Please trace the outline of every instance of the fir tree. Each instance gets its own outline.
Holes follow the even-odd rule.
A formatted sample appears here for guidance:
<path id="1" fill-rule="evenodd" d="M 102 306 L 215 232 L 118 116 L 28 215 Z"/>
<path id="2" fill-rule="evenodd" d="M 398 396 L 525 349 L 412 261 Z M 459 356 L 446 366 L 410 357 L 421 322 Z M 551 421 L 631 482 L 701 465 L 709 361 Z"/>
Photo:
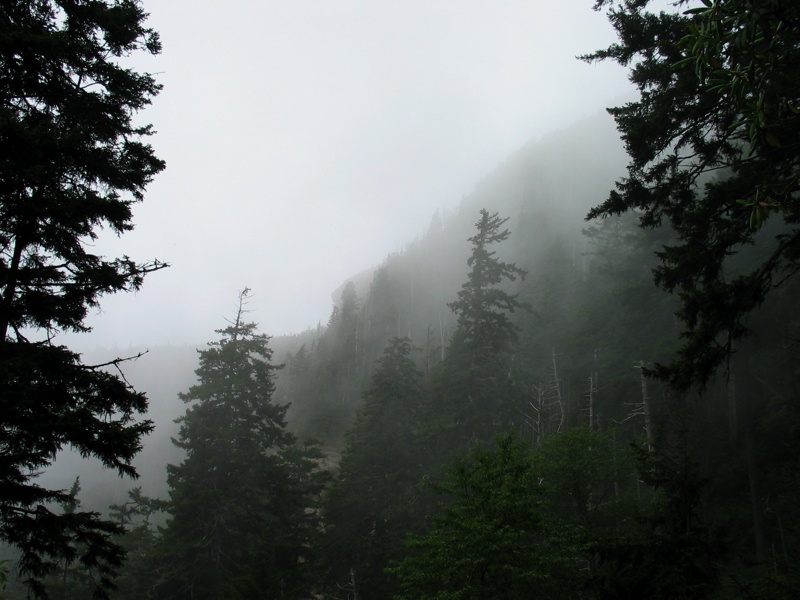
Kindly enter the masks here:
<path id="1" fill-rule="evenodd" d="M 610 6 L 609 15 L 621 42 L 583 58 L 590 60 L 612 60 L 630 68 L 630 78 L 642 94 L 639 100 L 609 110 L 616 120 L 630 158 L 628 173 L 604 203 L 588 213 L 590 219 L 634 210 L 646 229 L 669 224 L 678 238 L 658 252 L 660 263 L 654 270 L 656 284 L 679 296 L 684 343 L 675 360 L 655 369 L 656 374 L 682 392 L 696 385 L 703 387 L 734 351 L 736 342 L 748 334 L 750 317 L 770 293 L 797 272 L 800 253 L 800 186 L 800 153 L 797 141 L 800 128 L 800 9 L 794 0 L 778 0 L 756 3 L 745 0 L 708 1 L 684 12 L 648 10 L 649 1 L 629 2 L 598 0 L 595 8 Z"/>
<path id="2" fill-rule="evenodd" d="M 285 427 L 285 407 L 272 402 L 275 369 L 267 336 L 257 333 L 256 324 L 244 322 L 246 291 L 242 292 L 235 320 L 219 332 L 221 339 L 200 352 L 198 383 L 180 396 L 190 407 L 179 421 L 181 426 L 175 443 L 187 453 L 182 464 L 168 466 L 168 482 L 170 489 L 169 516 L 160 545 L 165 564 L 157 595 L 163 598 L 215 598 L 242 597 L 299 598 L 307 589 L 308 541 L 314 530 L 316 517 L 311 512 L 324 481 L 316 468 L 320 455 L 315 446 L 300 445 Z"/>
<path id="3" fill-rule="evenodd" d="M 104 294 L 138 289 L 146 273 L 162 268 L 162 262 L 137 263 L 127 257 L 107 258 L 94 253 L 92 243 L 101 227 L 119 234 L 132 229 L 131 206 L 142 199 L 146 186 L 165 166 L 146 141 L 152 130 L 134 117 L 161 90 L 154 77 L 123 66 L 126 58 L 140 50 L 155 55 L 161 50 L 158 35 L 144 24 L 147 16 L 138 0 L 59 2 L 51 0 L 12 0 L 0 7 L 0 262 L 0 436 L 3 454 L 0 469 L 0 538 L 20 551 L 17 568 L 35 596 L 46 595 L 40 581 L 71 555 L 79 538 L 82 543 L 77 560 L 95 571 L 95 591 L 102 596 L 122 556 L 111 535 L 119 528 L 92 512 L 54 513 L 51 508 L 70 499 L 66 490 L 52 490 L 32 482 L 32 477 L 52 464 L 59 451 L 67 445 L 125 476 L 137 476 L 131 462 L 152 425 L 135 419 L 148 408 L 146 398 L 100 365 L 83 365 L 79 355 L 55 341 L 59 331 L 86 332 L 85 318 Z"/>
<path id="4" fill-rule="evenodd" d="M 502 226 L 508 221 L 483 209 L 476 225 L 477 233 L 468 239 L 472 244 L 472 251 L 467 263 L 470 268 L 467 280 L 458 293 L 457 299 L 448 305 L 457 316 L 457 326 L 437 383 L 437 419 L 450 431 L 446 435 L 445 452 L 458 447 L 465 448 L 473 437 L 488 442 L 500 431 L 510 426 L 515 416 L 514 406 L 517 394 L 510 376 L 511 363 L 518 338 L 518 329 L 509 316 L 518 309 L 527 308 L 515 295 L 503 289 L 502 284 L 524 276 L 525 272 L 514 264 L 501 261 L 491 246 L 506 240 L 511 233 Z"/>
<path id="5" fill-rule="evenodd" d="M 497 361 L 507 359 L 517 340 L 517 328 L 508 315 L 523 306 L 516 296 L 499 287 L 506 281 L 515 281 L 517 277 L 524 277 L 526 273 L 515 265 L 499 260 L 490 246 L 503 242 L 510 236 L 509 230 L 501 228 L 509 218 L 501 219 L 497 213 L 491 215 L 483 208 L 476 226 L 478 232 L 468 240 L 472 243 L 472 252 L 467 262 L 470 269 L 467 281 L 463 284 L 456 301 L 447 304 L 458 317 L 458 344 L 469 359 L 469 367 L 477 377 L 482 377 L 482 371 Z"/>
<path id="6" fill-rule="evenodd" d="M 325 569 L 330 590 L 345 585 L 356 586 L 360 597 L 389 598 L 395 590 L 392 579 L 382 571 L 391 561 L 402 556 L 405 534 L 421 526 L 420 502 L 421 427 L 424 392 L 421 386 L 421 374 L 413 359 L 411 341 L 407 338 L 392 338 L 378 362 L 354 425 L 348 433 L 340 467 L 339 479 L 326 494 L 324 508 L 326 529 L 325 542 Z"/>
<path id="7" fill-rule="evenodd" d="M 457 460 L 449 466 L 446 480 L 433 486 L 442 499 L 440 511 L 431 518 L 431 528 L 428 534 L 410 537 L 409 543 L 411 554 L 392 570 L 399 578 L 403 594 L 399 598 L 460 600 L 546 598 L 577 597 L 575 582 L 578 578 L 566 576 L 574 564 L 579 542 L 578 530 L 550 518 L 546 505 L 545 488 L 533 466 L 530 447 L 509 433 L 497 438 L 495 451 L 476 446 L 466 459 Z"/>

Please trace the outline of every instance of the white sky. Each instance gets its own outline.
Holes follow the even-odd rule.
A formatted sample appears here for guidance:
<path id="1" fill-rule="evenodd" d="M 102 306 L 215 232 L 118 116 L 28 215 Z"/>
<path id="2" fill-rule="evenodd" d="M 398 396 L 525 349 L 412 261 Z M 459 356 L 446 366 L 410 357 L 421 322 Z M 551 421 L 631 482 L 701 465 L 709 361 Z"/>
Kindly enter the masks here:
<path id="1" fill-rule="evenodd" d="M 159 132 L 150 140 L 168 168 L 149 187 L 145 202 L 135 209 L 136 230 L 117 240 L 101 240 L 101 250 L 143 260 L 157 257 L 173 266 L 149 277 L 139 293 L 104 298 L 102 313 L 91 318 L 95 332 L 69 344 L 77 347 L 205 343 L 233 312 L 237 292 L 246 285 L 254 290 L 251 318 L 269 335 L 295 332 L 328 320 L 332 291 L 349 276 L 378 263 L 425 230 L 436 207 L 452 207 L 487 173 L 529 140 L 601 110 L 629 92 L 624 69 L 608 64 L 587 65 L 573 57 L 606 46 L 615 39 L 604 15 L 591 10 L 593 0 L 144 0 L 150 25 L 160 32 L 164 48 L 160 57 L 136 59 L 141 69 L 156 72 L 165 89 L 141 116 Z"/>

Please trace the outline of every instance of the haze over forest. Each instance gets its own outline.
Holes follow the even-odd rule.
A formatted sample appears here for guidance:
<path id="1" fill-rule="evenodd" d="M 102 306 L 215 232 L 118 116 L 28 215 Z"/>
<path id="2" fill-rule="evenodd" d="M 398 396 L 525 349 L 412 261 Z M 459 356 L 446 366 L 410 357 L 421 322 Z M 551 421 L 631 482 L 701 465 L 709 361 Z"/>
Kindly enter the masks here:
<path id="1" fill-rule="evenodd" d="M 371 268 L 424 232 L 436 208 L 452 210 L 477 182 L 526 143 L 595 114 L 633 94 L 623 69 L 610 64 L 588 65 L 575 58 L 613 41 L 613 31 L 602 13 L 591 11 L 591 2 L 474 2 L 413 0 L 406 2 L 244 2 L 221 20 L 216 2 L 178 0 L 148 4 L 148 23 L 160 33 L 164 51 L 153 57 L 135 53 L 132 63 L 154 75 L 164 89 L 140 118 L 154 126 L 153 147 L 168 166 L 148 187 L 146 201 L 134 207 L 135 230 L 117 240 L 107 235 L 100 250 L 169 262 L 170 269 L 155 276 L 137 294 L 108 296 L 91 320 L 93 335 L 68 339 L 78 349 L 166 344 L 201 344 L 232 309 L 232 298 L 244 285 L 254 289 L 253 314 L 271 336 L 293 333 L 327 319 L 334 289 L 354 273 Z"/>
<path id="2" fill-rule="evenodd" d="M 792 0 L 643 1 L 563 1 L 243 2 L 221 16 L 218 2 L 133 0 L 19 0 L 0 7 L 0 598 L 209 600 L 263 598 L 287 600 L 764 599 L 800 598 L 800 365 L 797 301 L 800 287 L 800 6 Z"/>
<path id="3" fill-rule="evenodd" d="M 298 1 L 292 8 L 248 3 L 221 27 L 212 4 L 174 2 L 148 6 L 148 23 L 160 33 L 165 48 L 157 57 L 133 56 L 134 63 L 156 73 L 164 89 L 144 116 L 158 131 L 152 142 L 169 167 L 149 186 L 146 201 L 134 207 L 135 230 L 119 238 L 101 237 L 99 250 L 167 261 L 171 268 L 149 278 L 138 293 L 107 296 L 89 319 L 91 333 L 61 336 L 91 364 L 148 351 L 147 355 L 125 367 L 126 378 L 149 397 L 159 427 L 136 463 L 153 473 L 140 481 L 146 490 L 163 487 L 162 461 L 148 457 L 170 455 L 171 421 L 185 409 L 176 396 L 194 382 L 195 354 L 231 316 L 237 292 L 247 286 L 254 292 L 247 309 L 265 334 L 278 337 L 325 325 L 346 281 L 355 278 L 363 295 L 377 266 L 425 235 L 434 217 L 448 221 L 465 208 L 512 206 L 531 195 L 546 171 L 551 220 L 568 222 L 569 237 L 579 234 L 585 212 L 600 200 L 626 165 L 625 153 L 606 108 L 632 93 L 623 69 L 607 64 L 588 65 L 575 58 L 614 40 L 608 21 L 587 2 L 582 13 L 557 0 L 529 5 L 517 3 L 408 2 L 399 7 L 357 1 L 328 6 Z M 500 184 L 496 194 L 478 193 L 531 153 L 541 139 L 535 170 Z M 593 172 L 603 172 L 597 185 L 588 177 L 585 198 L 555 198 L 574 185 L 577 160 Z M 472 214 L 451 241 L 468 248 Z M 119 495 L 123 494 L 111 473 L 89 469 Z M 67 468 L 59 471 L 57 484 L 68 487 L 75 475 Z M 227 90 L 262 100 L 251 104 L 238 101 Z M 466 255 L 451 267 L 464 271 Z M 553 28 L 552 23 L 571 23 L 567 28 Z"/>
<path id="4" fill-rule="evenodd" d="M 391 253 L 376 265 L 363 265 L 329 292 L 331 308 L 320 322 L 327 326 L 331 310 L 341 303 L 342 292 L 347 282 L 353 282 L 361 304 L 366 303 L 375 274 L 382 266 L 401 263 L 408 272 L 407 285 L 413 287 L 415 278 L 428 279 L 434 264 L 441 289 L 433 291 L 417 287 L 418 298 L 435 294 L 437 299 L 421 315 L 409 314 L 398 333 L 410 335 L 415 344 L 422 345 L 431 319 L 445 320 L 448 332 L 455 327 L 455 317 L 445 305 L 454 299 L 467 271 L 468 243 L 478 211 L 483 208 L 509 216 L 509 229 L 515 233 L 509 243 L 518 251 L 524 248 L 525 264 L 543 260 L 538 255 L 556 246 L 569 254 L 570 265 L 584 265 L 588 259 L 587 240 L 583 234 L 585 213 L 597 202 L 597 191 L 611 189 L 616 175 L 623 171 L 627 160 L 612 120 L 607 114 L 599 113 L 529 143 L 505 159 L 496 169 L 481 176 L 458 204 L 449 210 L 434 209 L 424 234 L 408 241 L 401 250 Z M 166 344 L 90 349 L 83 356 L 88 364 L 104 362 L 122 352 L 126 357 L 146 352 L 142 357 L 123 366 L 125 376 L 135 388 L 147 394 L 151 405 L 150 417 L 156 420 L 157 428 L 145 444 L 145 449 L 135 461 L 143 476 L 139 482 L 147 493 L 163 492 L 165 456 L 176 458 L 181 455 L 168 441 L 177 429 L 172 421 L 186 409 L 177 396 L 194 383 L 197 353 L 205 344 Z M 104 489 L 103 499 L 96 506 L 87 498 L 86 503 L 98 509 L 108 504 L 105 494 L 113 492 L 114 501 L 123 500 L 125 492 L 113 473 L 92 467 L 80 472 L 87 489 Z M 279 363 L 319 335 L 318 324 L 284 336 L 274 336 L 261 325 L 260 330 L 272 337 L 270 344 Z M 57 485 L 68 487 L 76 473 L 72 468 L 58 469 Z M 249 319 L 257 322 L 261 311 L 253 307 L 261 293 L 254 289 L 254 298 L 247 305 Z M 215 329 L 222 328 L 233 317 L 231 311 L 219 316 Z M 236 293 L 230 293 L 229 304 L 235 307 Z M 432 246 L 437 249 L 432 254 L 420 249 Z M 528 236 L 522 233 L 526 226 L 533 227 Z M 214 340 L 214 332 L 207 332 L 208 341 Z"/>

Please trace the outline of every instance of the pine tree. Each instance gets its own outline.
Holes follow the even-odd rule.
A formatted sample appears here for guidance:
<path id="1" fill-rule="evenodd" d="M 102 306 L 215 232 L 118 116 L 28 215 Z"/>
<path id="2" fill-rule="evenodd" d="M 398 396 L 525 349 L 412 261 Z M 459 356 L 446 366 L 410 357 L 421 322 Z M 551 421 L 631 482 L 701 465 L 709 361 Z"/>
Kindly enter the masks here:
<path id="1" fill-rule="evenodd" d="M 545 489 L 532 463 L 531 448 L 510 434 L 497 437 L 495 450 L 489 450 L 477 445 L 466 458 L 455 460 L 449 467 L 446 480 L 433 486 L 442 499 L 440 511 L 432 517 L 430 532 L 409 539 L 410 555 L 391 571 L 399 577 L 403 594 L 397 597 L 421 600 L 448 599 L 458 600 L 548 598 L 579 597 L 578 578 L 568 576 L 575 563 L 579 541 L 578 531 L 569 525 L 552 520 L 546 506 Z"/>
<path id="2" fill-rule="evenodd" d="M 608 110 L 615 118 L 630 157 L 627 177 L 619 182 L 606 201 L 589 212 L 589 219 L 634 211 L 646 229 L 669 224 L 678 238 L 658 252 L 660 263 L 654 271 L 656 283 L 679 297 L 684 343 L 675 360 L 654 370 L 658 375 L 683 392 L 698 384 L 702 388 L 734 352 L 736 343 L 750 332 L 750 317 L 769 295 L 797 272 L 800 255 L 800 186 L 800 151 L 797 142 L 800 127 L 800 9 L 794 0 L 759 2 L 740 0 L 704 1 L 702 6 L 683 11 L 648 11 L 649 2 L 597 0 L 596 9 L 609 5 L 609 17 L 621 41 L 583 58 L 590 60 L 612 60 L 630 68 L 630 78 L 640 91 L 640 100 Z"/>
<path id="3" fill-rule="evenodd" d="M 507 239 L 511 233 L 502 226 L 508 221 L 483 209 L 476 225 L 477 233 L 468 239 L 472 244 L 472 251 L 467 263 L 470 268 L 467 280 L 458 293 L 457 300 L 447 304 L 457 316 L 457 328 L 454 334 L 437 384 L 438 394 L 438 418 L 450 431 L 449 438 L 456 436 L 460 441 L 451 439 L 447 442 L 445 452 L 457 447 L 465 447 L 473 437 L 488 442 L 500 431 L 509 427 L 515 416 L 514 406 L 517 394 L 510 376 L 511 363 L 518 338 L 518 329 L 509 316 L 517 310 L 528 307 L 500 285 L 524 276 L 526 272 L 512 264 L 501 261 L 490 247 Z"/>
<path id="4" fill-rule="evenodd" d="M 242 597 L 299 598 L 305 592 L 310 538 L 317 519 L 311 511 L 324 481 L 316 469 L 320 454 L 315 446 L 302 445 L 286 430 L 285 415 L 287 407 L 272 402 L 275 370 L 266 335 L 258 334 L 256 324 L 244 322 L 245 306 L 248 290 L 242 292 L 235 320 L 219 332 L 221 338 L 199 353 L 198 382 L 180 397 L 191 406 L 179 420 L 180 430 L 175 443 L 187 453 L 182 464 L 168 466 L 168 483 L 170 488 L 169 517 L 160 545 L 165 566 L 157 592 L 160 598 L 213 598 Z"/>
<path id="5" fill-rule="evenodd" d="M 125 476 L 137 476 L 131 462 L 152 425 L 135 419 L 147 409 L 146 398 L 100 365 L 83 365 L 79 355 L 55 341 L 60 331 L 86 332 L 85 317 L 104 294 L 139 289 L 145 274 L 165 266 L 160 262 L 137 263 L 127 257 L 108 258 L 95 254 L 92 243 L 101 227 L 119 234 L 132 229 L 131 206 L 142 199 L 147 184 L 164 166 L 145 139 L 154 132 L 134 117 L 161 90 L 154 77 L 123 66 L 122 60 L 140 50 L 155 55 L 161 50 L 158 34 L 144 25 L 147 16 L 138 0 L 96 1 L 11 0 L 0 7 L 0 251 L 0 435 L 2 450 L 0 469 L 0 538 L 20 551 L 17 568 L 35 596 L 45 595 L 41 582 L 72 550 L 76 538 L 83 541 L 79 562 L 95 571 L 95 587 L 101 596 L 122 557 L 111 535 L 119 528 L 94 513 L 55 514 L 50 508 L 68 500 L 68 492 L 36 485 L 31 478 L 51 465 L 60 450 L 67 445 Z"/>
<path id="6" fill-rule="evenodd" d="M 498 286 L 507 281 L 515 281 L 517 277 L 524 277 L 526 273 L 515 265 L 501 261 L 496 257 L 496 252 L 489 249 L 491 245 L 505 241 L 510 235 L 509 229 L 501 229 L 509 218 L 501 219 L 497 213 L 491 215 L 483 208 L 476 226 L 478 232 L 468 240 L 472 243 L 472 252 L 467 262 L 470 269 L 467 281 L 463 284 L 456 301 L 447 304 L 458 317 L 458 344 L 462 346 L 469 359 L 469 366 L 479 378 L 483 370 L 501 360 L 507 359 L 517 340 L 517 328 L 508 315 L 523 306 L 516 297 Z"/>
<path id="7" fill-rule="evenodd" d="M 382 570 L 403 554 L 403 543 L 407 533 L 420 528 L 422 517 L 420 513 L 420 465 L 422 461 L 421 423 L 424 394 L 421 384 L 421 374 L 413 359 L 413 347 L 409 338 L 392 338 L 378 362 L 354 425 L 347 434 L 338 480 L 325 495 L 324 512 L 326 530 L 324 566 L 330 591 L 342 585 L 357 585 L 359 597 L 389 598 L 395 590 L 391 579 Z"/>
<path id="8" fill-rule="evenodd" d="M 155 550 L 159 541 L 156 522 L 166 507 L 166 501 L 148 497 L 143 494 L 141 486 L 128 491 L 128 500 L 120 504 L 114 504 L 109 507 L 109 516 L 125 530 L 120 542 L 126 552 L 126 560 L 119 577 L 115 581 L 116 590 L 112 594 L 113 600 L 138 600 L 151 597 L 158 571 Z"/>

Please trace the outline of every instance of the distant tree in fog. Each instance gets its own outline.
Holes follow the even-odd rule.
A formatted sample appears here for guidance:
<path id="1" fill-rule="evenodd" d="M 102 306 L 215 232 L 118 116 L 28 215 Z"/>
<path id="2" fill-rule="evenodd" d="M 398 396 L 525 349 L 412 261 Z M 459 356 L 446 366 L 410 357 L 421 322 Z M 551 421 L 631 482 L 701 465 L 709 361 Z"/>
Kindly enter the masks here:
<path id="1" fill-rule="evenodd" d="M 256 324 L 244 322 L 247 289 L 242 293 L 234 322 L 218 332 L 221 337 L 199 353 L 198 382 L 180 397 L 190 406 L 179 420 L 180 430 L 175 443 L 187 453 L 182 464 L 168 466 L 169 517 L 158 551 L 162 567 L 157 589 L 158 598 L 300 598 L 306 590 L 309 560 L 312 549 L 308 541 L 316 529 L 316 515 L 309 510 L 315 505 L 325 479 L 317 467 L 320 454 L 316 446 L 300 444 L 286 429 L 285 414 L 288 407 L 273 402 L 275 366 L 266 335 L 257 333 Z"/>
<path id="2" fill-rule="evenodd" d="M 461 446 L 472 437 L 489 442 L 497 432 L 508 428 L 516 414 L 514 407 L 517 392 L 510 378 L 511 363 L 518 339 L 518 329 L 511 316 L 514 312 L 528 307 L 504 287 L 519 277 L 524 277 L 525 272 L 514 264 L 501 261 L 492 248 L 509 238 L 510 232 L 502 227 L 507 220 L 483 209 L 475 226 L 478 232 L 468 240 L 472 243 L 472 250 L 467 262 L 469 273 L 455 301 L 448 304 L 457 317 L 457 327 L 451 340 L 438 383 L 440 418 L 451 423 L 452 434 L 461 437 L 461 442 L 448 441 L 446 446 Z"/>

